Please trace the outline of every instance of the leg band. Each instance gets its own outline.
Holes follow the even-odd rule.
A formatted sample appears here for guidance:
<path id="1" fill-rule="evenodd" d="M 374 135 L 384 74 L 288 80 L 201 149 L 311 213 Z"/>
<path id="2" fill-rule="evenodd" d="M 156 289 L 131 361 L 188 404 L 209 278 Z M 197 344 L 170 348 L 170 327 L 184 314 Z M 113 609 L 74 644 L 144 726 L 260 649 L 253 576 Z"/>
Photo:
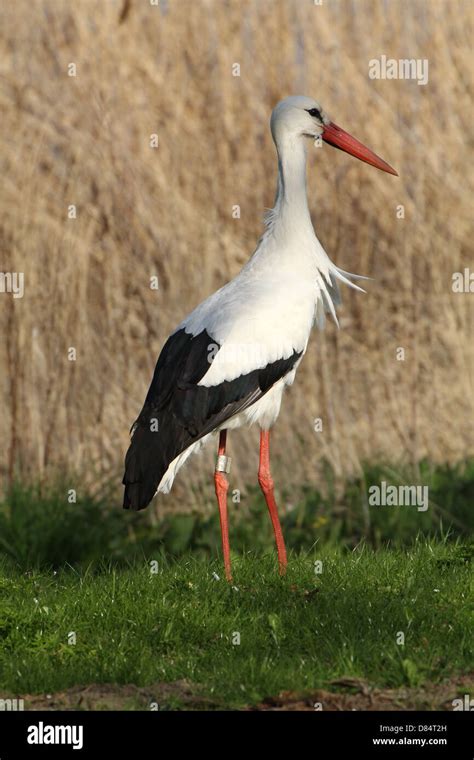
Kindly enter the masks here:
<path id="1" fill-rule="evenodd" d="M 231 463 L 231 457 L 224 455 L 218 455 L 216 463 L 215 472 L 219 472 L 230 473 Z"/>

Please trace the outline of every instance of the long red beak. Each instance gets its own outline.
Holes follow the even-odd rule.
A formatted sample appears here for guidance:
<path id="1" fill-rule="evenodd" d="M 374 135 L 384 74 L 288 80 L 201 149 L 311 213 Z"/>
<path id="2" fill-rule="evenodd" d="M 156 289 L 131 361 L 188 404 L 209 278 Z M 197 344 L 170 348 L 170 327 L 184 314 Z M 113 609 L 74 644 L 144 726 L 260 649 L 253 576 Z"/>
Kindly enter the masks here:
<path id="1" fill-rule="evenodd" d="M 399 175 L 391 166 L 352 136 L 334 123 L 331 122 L 323 128 L 322 139 L 326 142 L 381 170 L 396 176 Z"/>

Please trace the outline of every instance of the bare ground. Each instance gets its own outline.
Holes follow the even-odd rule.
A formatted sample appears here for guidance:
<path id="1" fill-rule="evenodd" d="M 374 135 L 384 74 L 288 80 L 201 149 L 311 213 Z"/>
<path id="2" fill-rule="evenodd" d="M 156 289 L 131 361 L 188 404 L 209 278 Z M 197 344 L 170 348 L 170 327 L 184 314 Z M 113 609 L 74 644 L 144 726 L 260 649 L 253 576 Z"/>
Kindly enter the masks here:
<path id="1" fill-rule="evenodd" d="M 375 688 L 362 679 L 347 678 L 328 683 L 328 687 L 336 690 L 320 689 L 305 694 L 289 691 L 264 699 L 261 703 L 244 709 L 255 711 L 312 711 L 320 709 L 332 711 L 435 710 L 453 710 L 452 700 L 474 694 L 474 673 L 437 683 L 426 683 L 422 687 L 389 689 Z M 226 704 L 216 698 L 202 696 L 200 686 L 184 680 L 169 683 L 157 683 L 144 687 L 132 685 L 96 684 L 77 686 L 51 694 L 21 694 L 26 710 L 129 710 L 174 709 L 211 710 L 226 709 Z M 6 698 L 19 695 L 0 694 L 0 698 Z"/>
<path id="2" fill-rule="evenodd" d="M 360 679 L 347 678 L 332 682 L 329 685 L 345 690 L 335 692 L 322 689 L 303 695 L 292 692 L 282 692 L 276 697 L 267 698 L 253 709 L 276 711 L 301 710 L 305 711 L 319 709 L 335 711 L 358 710 L 368 711 L 401 710 L 453 710 L 453 699 L 463 698 L 465 694 L 472 694 L 474 690 L 474 675 L 470 674 L 439 683 L 429 683 L 417 688 L 384 689 L 371 687 L 368 683 Z"/>

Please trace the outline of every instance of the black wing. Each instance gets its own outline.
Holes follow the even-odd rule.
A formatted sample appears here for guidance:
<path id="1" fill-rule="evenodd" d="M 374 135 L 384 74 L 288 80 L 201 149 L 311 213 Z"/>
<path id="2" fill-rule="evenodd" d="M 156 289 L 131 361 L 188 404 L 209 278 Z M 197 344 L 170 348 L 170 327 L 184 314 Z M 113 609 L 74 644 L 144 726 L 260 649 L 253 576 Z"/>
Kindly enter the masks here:
<path id="1" fill-rule="evenodd" d="M 195 337 L 181 329 L 169 337 L 160 354 L 143 408 L 132 428 L 132 440 L 125 459 L 125 472 L 123 480 L 125 487 L 124 508 L 138 510 L 145 508 L 152 499 L 162 478 L 171 462 L 192 444 L 233 416 L 253 404 L 265 394 L 275 383 L 292 369 L 302 352 L 294 352 L 288 359 L 282 359 L 230 381 L 225 381 L 216 386 L 208 387 L 198 385 L 210 367 L 211 358 L 221 346 L 205 330 Z"/>

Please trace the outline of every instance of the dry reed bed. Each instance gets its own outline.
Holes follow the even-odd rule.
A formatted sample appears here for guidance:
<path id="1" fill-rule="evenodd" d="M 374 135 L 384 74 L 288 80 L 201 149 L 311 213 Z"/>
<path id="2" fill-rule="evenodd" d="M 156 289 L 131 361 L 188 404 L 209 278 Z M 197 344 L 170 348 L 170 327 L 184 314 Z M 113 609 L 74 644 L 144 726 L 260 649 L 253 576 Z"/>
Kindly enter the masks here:
<path id="1" fill-rule="evenodd" d="M 470 221 L 467 143 L 471 124 L 469 26 L 472 5 L 460 1 L 324 2 L 280 0 L 170 0 L 155 8 L 144 2 L 21 0 L 1 6 L 1 271 L 25 272 L 25 298 L 0 295 L 1 439 L 0 471 L 6 480 L 15 472 L 49 479 L 60 469 L 80 471 L 88 482 L 119 475 L 129 427 L 142 402 L 160 346 L 169 332 L 192 306 L 238 272 L 259 239 L 263 208 L 273 205 L 276 159 L 268 128 L 269 111 L 281 97 L 299 92 L 316 96 L 334 118 L 397 167 L 401 178 L 392 178 L 327 147 L 309 152 L 308 186 L 315 227 L 329 255 L 343 268 L 371 276 L 366 295 L 344 291 L 340 331 L 332 324 L 313 337 L 293 390 L 288 394 L 273 438 L 279 483 L 315 482 L 323 458 L 342 476 L 358 470 L 364 460 L 384 459 L 391 462 L 454 461 L 473 454 L 472 419 L 472 295 L 451 292 L 451 274 L 469 265 Z M 368 78 L 368 60 L 381 56 L 428 58 L 430 79 L 425 88 L 411 81 L 373 81 Z M 255 476 L 257 432 L 247 431 L 232 435 L 233 486 L 242 488 Z M 196 486 L 211 474 L 211 451 L 197 468 L 188 468 L 188 476 Z M 182 481 L 170 503 L 186 505 Z M 313 418 L 323 417 L 323 433 L 313 433 Z M 68 204 L 77 205 L 77 220 L 67 219 Z M 151 275 L 159 275 L 160 291 L 148 287 Z M 396 219 L 396 204 L 405 204 L 405 220 Z M 151 133 L 159 135 L 159 149 L 149 148 Z M 69 346 L 77 349 L 77 362 L 67 361 Z M 399 345 L 407 351 L 404 363 L 395 359 Z M 70 62 L 77 64 L 77 77 L 66 76 Z M 241 206 L 241 220 L 232 219 L 233 204 Z M 241 77 L 232 77 L 232 63 L 240 62 Z"/>

